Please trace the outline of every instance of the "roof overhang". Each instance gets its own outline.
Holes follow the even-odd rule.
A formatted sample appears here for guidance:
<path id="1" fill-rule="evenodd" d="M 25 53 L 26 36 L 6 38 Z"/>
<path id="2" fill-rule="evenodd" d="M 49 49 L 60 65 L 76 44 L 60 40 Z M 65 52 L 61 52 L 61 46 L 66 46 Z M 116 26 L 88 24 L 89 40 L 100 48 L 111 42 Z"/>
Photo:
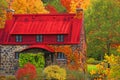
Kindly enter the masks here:
<path id="1" fill-rule="evenodd" d="M 53 51 L 55 50 L 50 47 L 46 45 L 30 45 L 29 47 L 24 50 L 29 49 L 38 48 L 46 50 L 50 52 L 55 52 Z"/>

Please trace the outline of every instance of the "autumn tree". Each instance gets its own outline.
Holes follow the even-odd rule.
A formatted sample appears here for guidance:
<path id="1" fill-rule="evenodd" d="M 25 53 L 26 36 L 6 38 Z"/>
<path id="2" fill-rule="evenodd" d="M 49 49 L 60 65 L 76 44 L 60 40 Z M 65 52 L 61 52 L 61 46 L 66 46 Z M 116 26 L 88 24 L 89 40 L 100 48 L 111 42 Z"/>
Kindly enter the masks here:
<path id="1" fill-rule="evenodd" d="M 12 8 L 14 9 L 16 14 L 30 14 L 43 13 L 48 13 L 48 12 L 45 8 L 42 1 L 40 0 L 14 0 L 12 4 Z"/>
<path id="2" fill-rule="evenodd" d="M 3 28 L 4 27 L 5 15 L 5 11 L 7 7 L 7 2 L 5 0 L 1 0 L 0 3 L 0 28 Z"/>
<path id="3" fill-rule="evenodd" d="M 90 3 L 90 0 L 60 0 L 62 5 L 67 9 L 67 12 L 71 13 L 75 13 L 76 12 L 76 8 L 81 8 L 85 10 L 85 8 L 86 10 Z"/>
<path id="4" fill-rule="evenodd" d="M 57 12 L 61 13 L 66 12 L 66 10 L 63 5 L 62 6 L 60 0 L 42 0 L 45 6 L 52 5 L 50 6 L 55 7 L 53 8 L 57 10 Z"/>
<path id="5" fill-rule="evenodd" d="M 106 53 L 110 53 L 111 50 L 112 52 L 112 48 L 110 48 L 110 44 L 115 43 L 120 43 L 120 14 L 119 16 L 120 11 L 120 7 L 118 3 L 116 1 L 112 0 L 93 0 L 91 8 L 90 6 L 85 12 L 85 24 L 87 37 L 88 47 L 88 57 L 92 57 L 100 60 L 101 59 L 103 58 L 105 52 Z"/>

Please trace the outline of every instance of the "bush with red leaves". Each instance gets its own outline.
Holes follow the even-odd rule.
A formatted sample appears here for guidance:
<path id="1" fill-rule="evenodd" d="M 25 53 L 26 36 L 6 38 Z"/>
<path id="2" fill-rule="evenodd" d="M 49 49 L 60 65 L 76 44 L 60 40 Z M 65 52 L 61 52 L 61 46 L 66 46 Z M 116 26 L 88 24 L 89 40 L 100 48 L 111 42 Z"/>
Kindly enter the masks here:
<path id="1" fill-rule="evenodd" d="M 18 69 L 16 73 L 15 74 L 15 75 L 17 79 L 18 80 L 25 80 L 23 79 L 27 78 L 27 80 L 35 80 L 36 78 L 36 68 L 33 64 L 29 63 L 25 64 L 23 68 Z"/>

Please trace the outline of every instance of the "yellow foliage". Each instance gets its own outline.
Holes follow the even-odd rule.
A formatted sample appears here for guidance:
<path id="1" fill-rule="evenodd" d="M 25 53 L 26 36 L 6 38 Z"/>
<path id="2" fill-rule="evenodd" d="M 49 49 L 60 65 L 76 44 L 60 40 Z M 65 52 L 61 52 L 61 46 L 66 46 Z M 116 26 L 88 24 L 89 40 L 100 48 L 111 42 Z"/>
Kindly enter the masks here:
<path id="1" fill-rule="evenodd" d="M 44 73 L 47 79 L 50 80 L 65 80 L 66 78 L 66 70 L 62 68 L 58 67 L 60 66 L 54 65 L 50 65 L 52 66 L 49 66 L 44 69 Z"/>
<path id="2" fill-rule="evenodd" d="M 93 71 L 90 72 L 91 75 L 96 77 L 94 78 L 97 80 L 100 80 L 95 78 L 97 77 L 98 78 L 101 78 L 103 80 L 105 79 L 106 80 L 107 77 L 107 80 L 119 80 L 120 78 L 119 74 L 120 76 L 120 56 L 119 55 L 115 55 L 111 54 L 110 56 L 106 55 L 105 56 L 105 60 L 99 64 L 97 66 L 97 72 L 96 73 Z M 109 67 L 107 65 L 109 62 L 110 68 L 106 68 Z"/>
<path id="3" fill-rule="evenodd" d="M 110 71 L 108 76 L 107 74 L 107 77 L 111 80 L 119 80 L 120 78 L 119 74 L 120 76 L 120 56 L 119 55 L 115 55 L 111 54 L 110 56 L 106 55 L 105 54 L 105 59 L 110 65 L 110 70 L 109 70 L 107 71 L 106 69 L 106 73 L 109 71 Z M 119 48 L 118 47 L 118 49 L 119 49 Z"/>
<path id="4" fill-rule="evenodd" d="M 119 53 L 120 51 L 120 45 L 117 50 Z"/>
<path id="5" fill-rule="evenodd" d="M 91 70 L 90 74 L 92 75 L 96 74 L 96 71 L 95 70 Z"/>
<path id="6" fill-rule="evenodd" d="M 30 14 L 43 13 L 48 13 L 48 12 L 45 8 L 41 0 L 14 0 L 12 4 L 12 8 L 14 9 L 16 14 Z"/>
<path id="7" fill-rule="evenodd" d="M 109 56 L 108 55 L 105 55 L 105 61 L 106 61 L 112 65 L 117 64 L 118 56 L 116 56 L 112 54 Z M 111 63 L 112 63 L 112 64 Z"/>
<path id="8" fill-rule="evenodd" d="M 75 13 L 76 12 L 76 8 L 83 8 L 81 9 L 86 10 L 90 4 L 90 0 L 71 0 L 70 7 L 70 13 Z"/>
<path id="9" fill-rule="evenodd" d="M 110 68 L 107 68 L 105 65 L 107 64 L 104 62 L 100 62 L 102 63 L 97 64 L 96 69 L 97 67 L 97 71 L 92 70 L 90 73 L 92 77 L 93 75 L 94 80 L 106 80 L 106 77 L 110 75 Z"/>
<path id="10" fill-rule="evenodd" d="M 3 14 L 1 18 L 0 16 L 0 28 L 4 28 L 5 21 L 6 17 L 5 15 L 5 11 L 3 11 Z"/>

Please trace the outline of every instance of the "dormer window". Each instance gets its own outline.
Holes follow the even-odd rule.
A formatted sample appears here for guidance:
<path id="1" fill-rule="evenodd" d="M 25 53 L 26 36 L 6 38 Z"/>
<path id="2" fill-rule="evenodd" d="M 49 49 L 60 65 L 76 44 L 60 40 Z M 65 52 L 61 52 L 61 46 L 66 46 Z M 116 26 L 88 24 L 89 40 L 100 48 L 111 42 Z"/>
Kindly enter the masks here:
<path id="1" fill-rule="evenodd" d="M 63 42 L 64 40 L 64 35 L 57 35 L 57 42 Z"/>
<path id="2" fill-rule="evenodd" d="M 42 42 L 43 40 L 43 36 L 41 35 L 37 35 L 36 38 L 37 43 L 38 42 Z"/>
<path id="3" fill-rule="evenodd" d="M 22 35 L 16 35 L 16 42 L 22 42 Z"/>

